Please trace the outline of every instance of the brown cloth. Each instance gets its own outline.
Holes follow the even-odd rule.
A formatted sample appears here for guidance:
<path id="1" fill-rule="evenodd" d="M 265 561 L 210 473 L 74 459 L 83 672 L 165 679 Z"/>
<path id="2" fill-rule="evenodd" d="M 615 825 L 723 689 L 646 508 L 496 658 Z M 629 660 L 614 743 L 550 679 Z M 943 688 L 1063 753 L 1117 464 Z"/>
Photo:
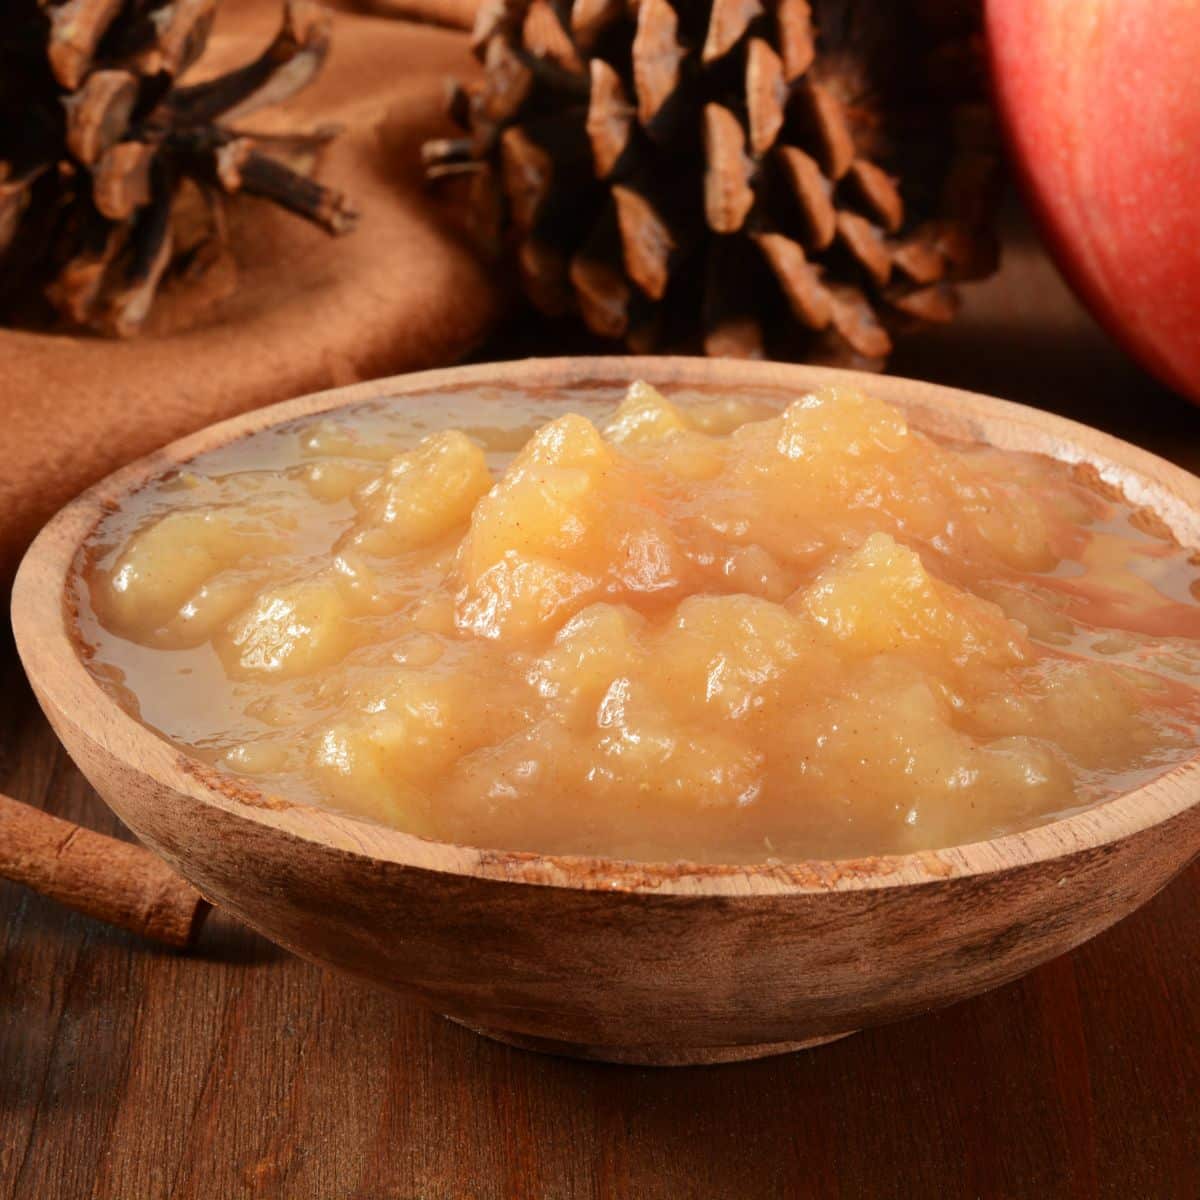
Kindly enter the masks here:
<path id="1" fill-rule="evenodd" d="M 453 361 L 481 340 L 498 308 L 496 290 L 475 258 L 438 224 L 437 210 L 420 182 L 419 143 L 444 128 L 444 80 L 473 70 L 464 34 L 341 10 L 335 16 L 333 48 L 321 76 L 284 108 L 290 122 L 313 126 L 337 121 L 346 130 L 329 150 L 319 176 L 348 193 L 363 216 L 356 232 L 337 240 L 264 203 L 242 198 L 230 204 L 230 228 L 238 270 L 236 290 L 212 304 L 200 323 L 175 333 L 149 332 L 129 341 L 0 330 L 0 587 L 7 585 L 21 551 L 43 523 L 69 498 L 118 466 L 196 428 L 256 406 L 350 381 Z M 272 37 L 280 16 L 279 0 L 240 0 L 226 4 L 201 68 L 207 73 L 254 57 Z M 165 298 L 158 324 L 179 324 L 176 300 Z M 179 304 L 195 304 L 198 298 L 181 291 Z"/>
<path id="2" fill-rule="evenodd" d="M 396 16 L 469 30 L 473 25 L 480 0 L 345 0 L 345 5 L 385 16 Z"/>

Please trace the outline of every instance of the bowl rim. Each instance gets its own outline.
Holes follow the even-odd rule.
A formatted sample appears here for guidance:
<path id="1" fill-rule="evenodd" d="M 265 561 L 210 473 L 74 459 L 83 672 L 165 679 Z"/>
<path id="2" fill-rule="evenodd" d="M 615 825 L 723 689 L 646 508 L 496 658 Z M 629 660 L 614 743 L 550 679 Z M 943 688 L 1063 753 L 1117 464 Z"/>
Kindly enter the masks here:
<path id="1" fill-rule="evenodd" d="M 1061 416 L 979 394 L 917 380 L 805 365 L 696 358 L 592 356 L 475 364 L 388 377 L 310 394 L 214 423 L 112 473 L 66 505 L 41 531 L 22 559 L 12 592 L 12 623 L 21 660 L 43 706 L 130 768 L 201 804 L 318 846 L 396 866 L 509 883 L 663 895 L 738 896 L 868 890 L 938 882 L 1010 871 L 1097 849 L 1165 822 L 1200 804 L 1200 752 L 1142 786 L 1071 815 L 1023 831 L 975 843 L 907 854 L 743 865 L 657 862 L 496 850 L 429 839 L 260 791 L 251 780 L 221 773 L 192 757 L 125 711 L 88 671 L 76 636 L 68 586 L 79 548 L 99 520 L 145 483 L 188 460 L 270 426 L 360 403 L 486 386 L 569 389 L 620 387 L 639 377 L 663 387 L 783 388 L 802 392 L 823 385 L 859 386 L 917 415 L 922 428 L 1014 449 L 1050 455 L 1070 464 L 1089 464 L 1103 484 L 1118 488 L 1132 505 L 1155 512 L 1184 547 L 1200 548 L 1200 479 L 1142 449 Z"/>

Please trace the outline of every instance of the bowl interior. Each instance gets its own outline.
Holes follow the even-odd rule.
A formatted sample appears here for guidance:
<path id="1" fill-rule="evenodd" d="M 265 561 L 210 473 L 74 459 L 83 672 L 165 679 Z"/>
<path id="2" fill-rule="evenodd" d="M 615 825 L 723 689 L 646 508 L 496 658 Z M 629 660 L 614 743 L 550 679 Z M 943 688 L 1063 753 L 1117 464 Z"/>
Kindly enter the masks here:
<path id="1" fill-rule="evenodd" d="M 428 372 L 339 389 L 269 407 L 207 428 L 121 470 L 86 492 L 51 521 L 26 555 L 13 590 L 13 625 L 22 659 L 42 702 L 136 771 L 216 807 L 304 839 L 372 858 L 481 877 L 610 890 L 707 894 L 819 891 L 888 887 L 1001 870 L 1114 841 L 1167 819 L 1200 800 L 1200 754 L 1134 790 L 1071 816 L 985 842 L 916 854 L 750 866 L 652 863 L 493 850 L 432 841 L 350 816 L 266 795 L 245 779 L 227 776 L 186 754 L 126 713 L 84 666 L 71 585 L 80 548 L 101 518 L 141 486 L 184 462 L 254 432 L 335 408 L 381 399 L 432 406 L 466 390 L 544 392 L 547 397 L 578 396 L 583 404 L 615 394 L 637 377 L 666 389 L 769 389 L 794 394 L 829 383 L 854 384 L 904 408 L 915 424 L 931 433 L 1042 454 L 1082 466 L 1160 523 L 1185 547 L 1200 547 L 1200 480 L 1153 456 L 1082 425 L 1006 402 L 911 380 L 781 364 L 662 358 L 585 358 L 484 365 Z"/>

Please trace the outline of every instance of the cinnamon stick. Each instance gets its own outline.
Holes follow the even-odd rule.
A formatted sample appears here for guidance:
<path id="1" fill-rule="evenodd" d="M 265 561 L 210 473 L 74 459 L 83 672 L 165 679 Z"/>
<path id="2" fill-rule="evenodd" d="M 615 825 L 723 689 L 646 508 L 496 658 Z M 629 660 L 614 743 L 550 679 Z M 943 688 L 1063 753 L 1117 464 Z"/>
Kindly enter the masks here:
<path id="1" fill-rule="evenodd" d="M 0 794 L 0 876 L 24 885 L 72 909 L 152 940 L 183 949 L 193 943 L 211 906 L 203 897 L 148 850 L 89 831 Z"/>

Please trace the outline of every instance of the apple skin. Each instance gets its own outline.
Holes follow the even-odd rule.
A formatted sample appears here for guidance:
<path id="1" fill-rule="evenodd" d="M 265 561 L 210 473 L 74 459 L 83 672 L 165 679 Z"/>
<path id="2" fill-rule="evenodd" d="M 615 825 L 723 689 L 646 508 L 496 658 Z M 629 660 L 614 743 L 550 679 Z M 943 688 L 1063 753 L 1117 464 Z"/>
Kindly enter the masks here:
<path id="1" fill-rule="evenodd" d="M 986 20 L 995 96 L 1019 172 L 1052 253 L 1075 290 L 1110 333 L 1163 382 L 1200 404 L 1200 0 L 986 0 Z"/>

